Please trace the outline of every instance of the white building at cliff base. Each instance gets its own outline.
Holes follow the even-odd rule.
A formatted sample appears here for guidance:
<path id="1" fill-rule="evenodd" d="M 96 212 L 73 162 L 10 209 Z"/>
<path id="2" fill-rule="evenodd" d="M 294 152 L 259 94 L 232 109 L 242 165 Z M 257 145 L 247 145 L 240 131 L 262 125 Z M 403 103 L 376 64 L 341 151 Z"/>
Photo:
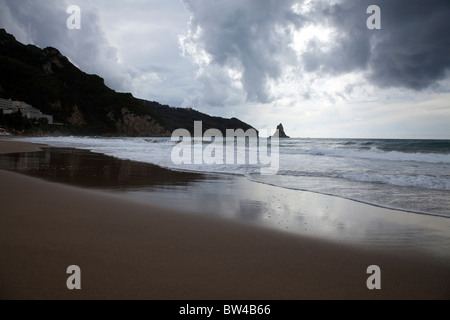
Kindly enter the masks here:
<path id="1" fill-rule="evenodd" d="M 3 99 L 0 98 L 0 111 L 4 114 L 11 114 L 16 112 L 21 111 L 22 115 L 28 119 L 37 119 L 46 118 L 49 124 L 53 124 L 53 116 L 44 114 L 38 109 L 33 107 L 25 102 L 19 101 L 15 101 Z"/>

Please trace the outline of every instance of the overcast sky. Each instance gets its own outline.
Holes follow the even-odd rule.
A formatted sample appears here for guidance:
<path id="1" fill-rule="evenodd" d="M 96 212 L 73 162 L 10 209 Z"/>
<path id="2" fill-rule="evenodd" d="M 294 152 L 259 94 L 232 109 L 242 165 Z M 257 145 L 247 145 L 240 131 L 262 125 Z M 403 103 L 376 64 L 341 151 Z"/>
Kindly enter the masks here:
<path id="1" fill-rule="evenodd" d="M 83 71 L 100 75 L 110 87 L 118 91 L 130 92 L 136 97 L 179 107 L 190 107 L 209 114 L 228 117 L 235 116 L 259 129 L 273 129 L 282 121 L 288 135 L 304 137 L 417 138 L 450 138 L 450 0 L 338 0 L 334 1 L 270 0 L 69 0 L 0 0 L 0 25 L 22 42 L 34 44 L 42 48 L 49 46 L 56 47 Z M 77 5 L 81 10 L 81 29 L 68 30 L 66 22 L 70 15 L 66 12 L 68 5 Z M 369 5 L 378 5 L 381 11 L 381 29 L 368 29 L 366 22 L 373 13 L 366 13 Z"/>

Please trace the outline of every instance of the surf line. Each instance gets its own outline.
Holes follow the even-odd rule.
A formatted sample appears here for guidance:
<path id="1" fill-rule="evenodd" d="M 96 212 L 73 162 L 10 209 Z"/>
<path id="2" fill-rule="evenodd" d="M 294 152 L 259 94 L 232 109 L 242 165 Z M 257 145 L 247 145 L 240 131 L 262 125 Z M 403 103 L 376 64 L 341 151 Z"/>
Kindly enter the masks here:
<path id="1" fill-rule="evenodd" d="M 218 165 L 242 165 L 246 164 L 255 165 L 260 165 L 260 171 L 261 175 L 274 175 L 278 173 L 279 165 L 279 129 L 273 135 L 267 138 L 262 138 L 258 137 L 258 132 L 254 129 L 248 129 L 245 133 L 243 129 L 226 129 L 226 135 L 225 140 L 222 133 L 219 129 L 208 129 L 203 134 L 202 121 L 194 121 L 194 136 L 186 129 L 178 129 L 174 131 L 171 137 L 171 142 L 178 142 L 173 148 L 171 154 L 171 159 L 174 165 Z M 209 143 L 205 148 L 203 142 Z M 199 142 L 196 138 L 200 138 Z"/>

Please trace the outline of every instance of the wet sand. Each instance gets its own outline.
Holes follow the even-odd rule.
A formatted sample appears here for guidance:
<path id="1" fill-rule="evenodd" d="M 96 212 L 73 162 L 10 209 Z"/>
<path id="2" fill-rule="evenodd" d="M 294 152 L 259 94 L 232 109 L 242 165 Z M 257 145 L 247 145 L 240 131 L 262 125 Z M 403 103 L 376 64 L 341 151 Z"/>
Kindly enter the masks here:
<path id="1" fill-rule="evenodd" d="M 450 299 L 450 269 L 447 257 L 425 255 L 419 250 L 384 250 L 388 243 L 375 247 L 274 230 L 260 225 L 178 210 L 169 209 L 130 197 L 121 196 L 122 192 L 105 192 L 79 185 L 75 187 L 0 169 L 0 299 L 295 299 Z M 66 268 L 71 265 L 79 265 L 82 275 L 82 290 L 68 291 Z M 381 269 L 381 290 L 369 290 L 365 284 L 369 275 L 365 272 L 370 265 L 378 265 Z M 36 151 L 36 146 L 9 141 L 0 141 L 0 153 Z M 176 173 L 184 189 L 205 182 L 203 176 Z M 345 208 L 333 207 L 328 211 L 356 215 L 361 207 L 347 203 Z M 167 172 L 151 173 L 160 188 Z M 92 184 L 101 180 L 99 176 L 90 178 Z M 302 202 L 299 206 L 314 208 Z M 307 194 L 299 201 L 308 201 Z"/>

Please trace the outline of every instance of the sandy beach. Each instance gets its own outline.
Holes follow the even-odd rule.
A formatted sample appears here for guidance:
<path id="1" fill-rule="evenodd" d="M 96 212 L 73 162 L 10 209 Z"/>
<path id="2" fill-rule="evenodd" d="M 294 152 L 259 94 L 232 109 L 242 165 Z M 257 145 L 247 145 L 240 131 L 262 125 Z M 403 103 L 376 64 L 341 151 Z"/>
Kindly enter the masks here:
<path id="1" fill-rule="evenodd" d="M 430 258 L 410 250 L 383 250 L 383 245 L 373 249 L 356 243 L 348 244 L 317 237 L 298 235 L 220 218 L 167 209 L 110 193 L 52 182 L 0 169 L 0 299 L 204 299 L 257 300 L 266 299 L 450 299 L 450 267 L 447 259 Z M 34 152 L 39 150 L 39 146 L 5 139 L 0 141 L 0 153 Z M 81 290 L 68 290 L 66 286 L 67 275 L 66 270 L 72 264 L 81 268 Z M 365 284 L 369 276 L 366 271 L 372 264 L 381 268 L 381 290 L 369 290 Z M 352 210 L 350 205 L 344 210 Z"/>

